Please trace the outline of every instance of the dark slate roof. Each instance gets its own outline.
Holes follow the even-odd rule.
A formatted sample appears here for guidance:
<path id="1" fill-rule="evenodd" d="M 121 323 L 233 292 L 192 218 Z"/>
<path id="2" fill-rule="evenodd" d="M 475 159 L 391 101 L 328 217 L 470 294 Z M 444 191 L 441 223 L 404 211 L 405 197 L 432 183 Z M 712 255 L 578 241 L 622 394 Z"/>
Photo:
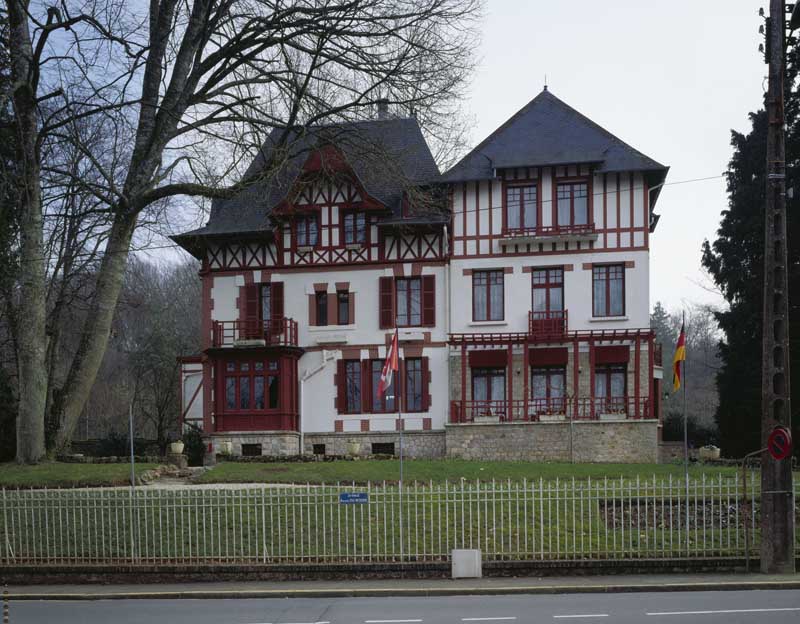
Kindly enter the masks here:
<path id="1" fill-rule="evenodd" d="M 296 134 L 287 143 L 286 155 L 279 159 L 284 162 L 272 176 L 256 180 L 233 198 L 213 200 L 209 222 L 202 228 L 174 237 L 181 244 L 188 244 L 188 238 L 239 233 L 265 233 L 271 229 L 269 214 L 287 195 L 311 153 L 318 147 L 332 144 L 343 153 L 345 160 L 368 194 L 385 206 L 391 213 L 388 218 L 398 217 L 401 213 L 401 200 L 406 189 L 439 182 L 440 173 L 416 120 L 412 118 L 392 118 L 334 124 L 311 128 L 302 135 Z M 279 139 L 281 130 L 274 130 L 244 175 L 243 179 L 257 178 L 273 155 L 273 150 Z"/>
<path id="2" fill-rule="evenodd" d="M 563 164 L 595 163 L 599 172 L 634 171 L 660 172 L 663 178 L 666 174 L 667 168 L 628 145 L 568 105 L 545 89 L 484 140 L 442 177 L 447 182 L 486 179 L 494 176 L 493 169 L 499 168 L 541 166 Z"/>

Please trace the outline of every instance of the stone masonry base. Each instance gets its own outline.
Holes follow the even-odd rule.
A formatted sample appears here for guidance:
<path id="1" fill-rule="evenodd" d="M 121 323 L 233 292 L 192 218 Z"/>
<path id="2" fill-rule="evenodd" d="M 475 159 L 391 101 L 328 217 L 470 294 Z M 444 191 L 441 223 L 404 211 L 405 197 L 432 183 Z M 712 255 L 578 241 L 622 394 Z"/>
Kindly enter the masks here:
<path id="1" fill-rule="evenodd" d="M 571 423 L 567 422 L 549 422 L 506 424 L 462 424 L 446 426 L 446 441 L 447 457 L 475 460 L 511 460 L 541 462 L 552 461 L 588 463 L 654 463 L 658 461 L 657 420 L 626 420 L 622 421 L 588 421 Z"/>
<path id="2" fill-rule="evenodd" d="M 445 431 L 407 431 L 403 436 L 405 457 L 423 459 L 446 457 L 473 460 L 508 460 L 541 462 L 618 463 L 655 463 L 659 461 L 658 420 L 601 421 L 514 423 L 483 423 L 446 425 Z M 384 432 L 306 433 L 303 437 L 303 453 L 323 452 L 327 455 L 344 455 L 364 457 L 379 453 L 399 453 L 399 431 Z M 298 455 L 300 447 L 300 434 L 295 432 L 231 432 L 213 434 L 207 438 L 216 453 L 224 452 L 229 446 L 232 455 L 242 455 L 242 445 L 260 444 L 261 455 L 278 456 Z"/>

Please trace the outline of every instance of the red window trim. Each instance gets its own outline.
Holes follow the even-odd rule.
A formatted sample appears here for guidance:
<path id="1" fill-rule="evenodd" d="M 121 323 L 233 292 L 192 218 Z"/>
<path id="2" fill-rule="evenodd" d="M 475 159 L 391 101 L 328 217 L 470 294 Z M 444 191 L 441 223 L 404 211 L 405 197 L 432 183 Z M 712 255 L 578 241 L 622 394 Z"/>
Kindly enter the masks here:
<path id="1" fill-rule="evenodd" d="M 426 401 L 427 385 L 425 377 L 426 372 L 425 357 L 409 357 L 403 359 L 403 373 L 402 384 L 404 403 L 403 408 L 405 413 L 420 413 L 427 412 Z M 419 369 L 421 393 L 420 398 L 420 405 L 419 409 L 412 409 L 408 404 L 408 400 L 411 395 L 408 389 L 408 362 L 419 362 Z"/>
<path id="2" fill-rule="evenodd" d="M 541 228 L 542 220 L 542 206 L 541 185 L 538 179 L 532 180 L 504 180 L 502 184 L 502 231 L 507 232 L 536 229 Z M 510 228 L 508 224 L 508 189 L 514 187 L 531 187 L 536 188 L 536 224 L 532 227 L 527 227 L 523 225 L 524 221 L 524 201 L 521 200 L 520 207 L 520 227 L 516 228 Z"/>
<path id="3" fill-rule="evenodd" d="M 313 209 L 296 213 L 291 223 L 292 233 L 292 241 L 294 249 L 301 247 L 310 247 L 317 248 L 321 247 L 322 234 L 321 223 L 321 218 L 319 210 Z M 299 244 L 298 237 L 298 224 L 300 220 L 309 220 L 314 219 L 317 225 L 317 240 L 314 245 L 302 244 L 304 245 Z"/>
<path id="4" fill-rule="evenodd" d="M 563 266 L 551 266 L 547 267 L 531 267 L 531 310 L 534 311 L 534 291 L 543 289 L 546 293 L 546 309 L 544 312 L 548 313 L 557 311 L 562 313 L 565 308 L 564 270 Z M 560 287 L 562 292 L 561 301 L 561 310 L 552 310 L 550 303 L 550 293 L 552 288 Z M 544 284 L 538 284 L 534 282 L 534 273 L 538 271 L 546 271 L 546 276 Z M 561 274 L 561 281 L 550 281 L 550 272 L 554 270 L 560 270 Z"/>
<path id="5" fill-rule="evenodd" d="M 560 365 L 549 365 L 545 366 L 537 365 L 530 366 L 530 381 L 529 385 L 530 389 L 530 399 L 534 398 L 533 394 L 534 390 L 533 378 L 536 374 L 548 376 L 548 380 L 546 384 L 546 397 L 537 397 L 549 400 L 553 398 L 565 399 L 567 394 L 566 381 L 566 371 L 567 367 L 564 363 Z M 559 374 L 562 378 L 562 387 L 563 395 L 560 397 L 551 397 L 551 387 L 550 376 Z"/>
<path id="6" fill-rule="evenodd" d="M 577 184 L 584 183 L 587 187 L 587 227 L 594 227 L 593 208 L 593 192 L 592 175 L 587 176 L 571 176 L 557 177 L 553 176 L 552 180 L 551 203 L 552 224 L 557 228 L 569 228 L 574 226 L 574 198 L 571 194 L 571 204 L 570 209 L 571 223 L 567 224 L 560 224 L 558 221 L 558 186 L 562 184 Z"/>
<path id="7" fill-rule="evenodd" d="M 338 289 L 335 294 L 336 298 L 336 315 L 337 325 L 348 325 L 353 324 L 353 320 L 351 317 L 351 309 L 353 305 L 352 299 L 353 295 L 348 289 Z M 347 311 L 346 322 L 343 322 L 341 311 L 342 302 L 340 300 L 341 296 L 346 296 L 346 307 Z"/>
<path id="8" fill-rule="evenodd" d="M 595 380 L 600 373 L 608 373 L 605 383 L 606 383 L 606 398 L 623 398 L 627 397 L 628 391 L 628 369 L 627 364 L 595 364 L 594 376 Z M 613 397 L 611 394 L 611 377 L 610 373 L 615 373 L 613 372 L 622 373 L 624 382 L 623 393 L 620 397 Z M 595 386 L 592 386 L 592 393 L 596 398 Z"/>
<path id="9" fill-rule="evenodd" d="M 429 358 L 422 356 L 399 358 L 400 370 L 394 373 L 395 395 L 395 403 L 391 410 L 386 408 L 385 395 L 380 399 L 382 408 L 378 410 L 373 409 L 377 387 L 373 382 L 373 366 L 383 367 L 385 360 L 381 358 L 373 358 L 361 360 L 352 358 L 338 360 L 341 364 L 335 381 L 337 394 L 337 413 L 342 414 L 393 414 L 398 412 L 399 405 L 404 413 L 427 413 L 430 408 L 430 398 L 429 393 L 430 371 Z M 420 361 L 421 400 L 420 409 L 409 409 L 406 404 L 407 394 L 407 373 L 406 365 L 407 361 Z M 347 406 L 347 363 L 357 364 L 360 394 L 359 411 L 348 411 Z"/>
<path id="10" fill-rule="evenodd" d="M 340 407 L 339 413 L 348 414 L 358 414 L 363 413 L 364 395 L 364 387 L 361 360 L 355 359 L 344 359 L 342 368 L 343 376 L 341 380 L 337 379 L 337 383 L 344 384 L 343 395 L 343 403 Z M 352 363 L 357 364 L 359 394 L 358 409 L 354 411 L 348 408 L 347 381 L 347 366 Z"/>
<path id="11" fill-rule="evenodd" d="M 269 414 L 281 411 L 281 370 L 280 361 L 276 359 L 259 358 L 257 359 L 225 359 L 219 360 L 219 372 L 221 379 L 220 387 L 222 395 L 217 403 L 217 407 L 220 413 L 236 415 L 249 414 Z M 268 395 L 269 385 L 265 378 L 264 385 L 264 408 L 254 408 L 255 398 L 255 377 L 274 377 L 278 380 L 279 388 L 279 396 L 278 405 L 272 408 L 268 407 L 269 403 Z M 250 407 L 241 409 L 241 378 L 249 378 Z M 234 401 L 236 408 L 229 408 L 227 402 L 227 381 L 230 377 L 236 379 Z M 227 367 L 229 363 L 235 364 L 236 370 L 228 372 Z M 260 371 L 255 370 L 255 363 L 262 363 L 264 368 Z M 241 371 L 241 364 L 248 364 L 248 371 Z M 269 369 L 270 362 L 279 365 L 276 369 Z"/>
<path id="12" fill-rule="evenodd" d="M 471 369 L 471 384 L 472 400 L 492 401 L 502 401 L 507 399 L 508 372 L 506 367 L 480 367 Z M 475 380 L 483 377 L 490 378 L 500 376 L 501 372 L 504 380 L 502 397 L 492 397 L 492 392 L 493 383 L 487 383 L 487 391 L 488 397 L 485 399 L 475 399 Z"/>
<path id="13" fill-rule="evenodd" d="M 371 244 L 371 231 L 369 215 L 366 211 L 357 209 L 344 209 L 340 207 L 339 213 L 340 217 L 340 238 L 341 246 L 354 245 L 358 244 L 368 246 Z M 356 241 L 348 242 L 346 239 L 346 233 L 345 218 L 350 215 L 355 216 L 360 215 L 364 215 L 364 241 Z"/>
<path id="14" fill-rule="evenodd" d="M 424 309 L 423 292 L 423 281 L 422 276 L 407 276 L 403 277 L 394 277 L 394 296 L 395 308 L 394 313 L 395 323 L 397 327 L 419 327 L 424 326 L 423 307 Z M 417 282 L 419 285 L 419 323 L 411 323 L 411 306 L 410 287 L 407 291 L 406 306 L 405 314 L 409 322 L 402 324 L 399 321 L 400 312 L 399 307 L 398 284 L 401 282 Z"/>
<path id="15" fill-rule="evenodd" d="M 626 284 L 625 263 L 594 263 L 591 265 L 592 271 L 592 318 L 611 318 L 619 316 L 625 316 L 626 312 Z M 607 272 L 605 279 L 606 301 L 606 309 L 604 314 L 599 315 L 595 314 L 595 290 L 594 286 L 595 280 L 595 270 L 601 268 L 609 268 L 611 267 L 618 267 L 622 269 L 622 310 L 621 314 L 610 314 L 610 280 Z"/>
<path id="16" fill-rule="evenodd" d="M 472 322 L 488 322 L 501 321 L 505 320 L 505 271 L 502 269 L 481 269 L 472 271 Z M 475 300 L 476 286 L 475 282 L 477 275 L 499 273 L 502 277 L 502 283 L 503 291 L 501 299 L 501 314 L 499 318 L 491 318 L 491 290 L 490 275 L 487 279 L 486 287 L 486 319 L 475 319 Z"/>

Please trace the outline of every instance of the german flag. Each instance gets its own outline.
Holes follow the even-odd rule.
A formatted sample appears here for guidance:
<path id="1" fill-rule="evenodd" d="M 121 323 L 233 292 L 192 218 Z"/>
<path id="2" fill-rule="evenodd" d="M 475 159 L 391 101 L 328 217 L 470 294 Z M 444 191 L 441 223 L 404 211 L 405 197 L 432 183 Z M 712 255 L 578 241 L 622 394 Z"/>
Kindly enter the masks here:
<path id="1" fill-rule="evenodd" d="M 685 322 L 681 328 L 676 347 L 675 354 L 673 360 L 673 392 L 677 392 L 681 386 L 681 362 L 686 360 L 685 333 Z"/>

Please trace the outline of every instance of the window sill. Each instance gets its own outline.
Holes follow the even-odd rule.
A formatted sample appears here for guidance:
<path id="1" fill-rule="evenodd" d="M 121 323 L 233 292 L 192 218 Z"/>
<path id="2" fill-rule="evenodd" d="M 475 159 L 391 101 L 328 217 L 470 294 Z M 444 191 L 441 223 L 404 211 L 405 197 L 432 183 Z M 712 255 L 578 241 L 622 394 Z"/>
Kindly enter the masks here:
<path id="1" fill-rule="evenodd" d="M 311 333 L 324 332 L 350 331 L 354 331 L 356 329 L 355 324 L 349 324 L 347 325 L 336 325 L 314 326 L 309 326 L 307 330 Z"/>
<path id="2" fill-rule="evenodd" d="M 622 322 L 630 320 L 628 316 L 609 316 L 605 317 L 590 317 L 587 321 L 591 323 L 614 322 Z"/>
<path id="3" fill-rule="evenodd" d="M 366 247 L 366 243 L 348 243 L 346 244 L 345 245 L 345 249 L 350 250 L 357 251 L 355 250 L 360 250 Z"/>
<path id="4" fill-rule="evenodd" d="M 297 246 L 295 250 L 299 253 L 307 253 L 312 251 L 317 247 L 315 246 L 309 245 L 306 245 L 302 246 Z"/>
<path id="5" fill-rule="evenodd" d="M 468 323 L 469 326 L 477 327 L 486 326 L 504 326 L 508 325 L 508 322 L 504 320 L 497 321 L 473 321 Z"/>

